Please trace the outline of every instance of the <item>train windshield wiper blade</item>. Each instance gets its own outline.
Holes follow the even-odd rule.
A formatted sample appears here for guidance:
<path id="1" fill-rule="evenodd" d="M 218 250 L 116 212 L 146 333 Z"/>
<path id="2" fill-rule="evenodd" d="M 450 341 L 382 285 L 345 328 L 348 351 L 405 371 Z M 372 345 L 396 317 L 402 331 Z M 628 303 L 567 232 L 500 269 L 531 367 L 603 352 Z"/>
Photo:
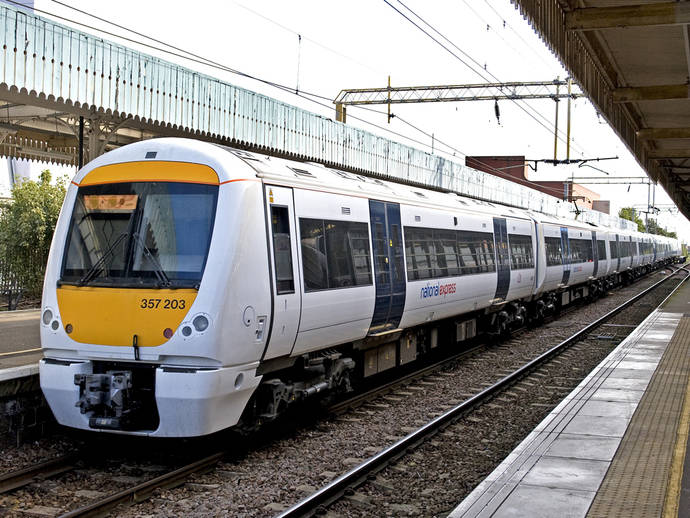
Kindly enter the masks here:
<path id="1" fill-rule="evenodd" d="M 163 287 L 171 286 L 171 282 L 168 276 L 157 259 L 146 245 L 142 237 L 138 232 L 134 232 L 133 236 L 137 243 L 142 247 L 145 256 L 150 262 L 153 266 L 155 274 L 162 286 Z"/>
<path id="2" fill-rule="evenodd" d="M 107 258 L 113 255 L 116 247 L 124 238 L 128 236 L 128 232 L 123 232 L 125 233 L 120 234 L 116 240 L 105 250 L 101 256 L 78 282 L 78 286 L 83 286 L 92 280 L 95 275 L 101 268 L 104 264 Z"/>

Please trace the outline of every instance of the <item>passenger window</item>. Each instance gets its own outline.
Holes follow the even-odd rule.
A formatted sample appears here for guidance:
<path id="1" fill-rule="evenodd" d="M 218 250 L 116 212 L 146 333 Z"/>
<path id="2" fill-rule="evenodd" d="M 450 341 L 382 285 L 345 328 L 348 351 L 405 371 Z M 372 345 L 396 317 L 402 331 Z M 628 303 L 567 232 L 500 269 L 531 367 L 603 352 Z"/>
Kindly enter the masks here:
<path id="1" fill-rule="evenodd" d="M 328 281 L 328 288 L 336 288 L 371 284 L 369 238 L 367 224 L 343 221 L 328 221 L 324 222 L 326 237 L 326 249 Z"/>
<path id="2" fill-rule="evenodd" d="M 511 265 L 511 269 L 517 270 L 520 269 L 528 269 L 534 267 L 534 263 L 532 245 L 532 240 L 531 236 L 526 235 L 508 234 L 510 249 Z"/>
<path id="3" fill-rule="evenodd" d="M 277 294 L 294 293 L 294 282 L 292 264 L 289 219 L 289 213 L 287 207 L 271 206 L 271 221 L 273 238 L 274 258 L 276 281 L 276 288 Z"/>
<path id="4" fill-rule="evenodd" d="M 390 239 L 392 243 L 393 253 L 394 269 L 393 267 L 394 282 L 405 282 L 404 273 L 404 257 L 402 245 L 400 241 L 401 231 L 399 225 L 392 223 L 390 233 Z"/>
<path id="5" fill-rule="evenodd" d="M 603 260 L 607 259 L 606 249 L 605 242 L 604 240 L 597 240 L 598 254 L 598 258 L 599 260 Z"/>
<path id="6" fill-rule="evenodd" d="M 318 290 L 342 288 L 354 286 L 371 285 L 372 281 L 368 227 L 366 223 L 300 218 L 300 229 L 305 291 L 309 292 Z"/>
<path id="7" fill-rule="evenodd" d="M 561 248 L 562 241 L 560 237 L 545 237 L 546 258 L 547 266 L 554 266 L 563 264 L 562 246 Z"/>
<path id="8" fill-rule="evenodd" d="M 380 222 L 376 222 L 373 231 L 373 239 L 376 243 L 374 249 L 377 253 L 374 259 L 376 263 L 378 273 L 377 284 L 388 284 L 390 281 L 387 249 L 388 245 L 386 242 L 386 234 L 384 224 Z"/>
<path id="9" fill-rule="evenodd" d="M 306 291 L 326 289 L 328 287 L 327 278 L 327 265 L 323 225 L 323 220 L 307 219 L 300 218 L 300 228 L 303 270 L 305 287 Z"/>

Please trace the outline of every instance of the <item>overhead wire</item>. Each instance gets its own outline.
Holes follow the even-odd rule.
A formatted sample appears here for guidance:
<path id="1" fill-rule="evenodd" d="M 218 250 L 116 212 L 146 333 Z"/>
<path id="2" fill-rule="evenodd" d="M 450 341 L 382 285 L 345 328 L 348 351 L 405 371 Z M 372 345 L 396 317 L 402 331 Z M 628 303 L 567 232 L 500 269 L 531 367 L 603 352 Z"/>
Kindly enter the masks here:
<path id="1" fill-rule="evenodd" d="M 250 8 L 250 7 L 234 1 L 232 3 L 262 19 L 296 36 L 300 36 L 305 40 L 337 56 L 341 57 L 373 72 L 380 73 L 380 71 L 373 68 L 371 66 L 343 53 L 329 47 L 292 29 L 269 17 Z"/>
<path id="2" fill-rule="evenodd" d="M 491 82 L 484 74 L 476 70 L 446 46 L 404 13 L 398 9 L 387 0 L 382 1 L 425 34 L 433 41 L 440 46 L 481 78 L 487 82 Z M 510 99 L 515 105 L 536 122 L 551 133 L 554 131 L 554 125 L 549 122 L 542 114 L 527 103 L 522 104 L 518 100 Z M 400 0 L 396 1 L 424 24 L 446 41 L 481 69 L 483 68 L 479 62 L 444 35 L 437 29 Z M 490 76 L 497 82 L 502 82 L 499 78 L 486 69 L 486 73 Z M 559 130 L 557 134 L 560 141 L 566 144 L 566 140 L 562 135 L 563 132 Z M 546 123 L 540 121 L 531 113 L 528 110 L 532 111 Z M 582 151 L 581 147 L 573 145 L 577 147 Z"/>
<path id="3" fill-rule="evenodd" d="M 400 0 L 396 1 L 428 27 L 479 67 L 482 68 L 481 64 L 464 50 L 459 47 L 451 40 L 443 34 L 413 10 Z M 550 127 L 540 124 L 551 132 L 553 125 L 540 112 L 528 104 L 524 103 L 528 109 L 534 112 Z M 482 73 L 475 70 L 462 59 L 461 62 L 486 81 L 491 82 Z M 502 82 L 497 76 L 488 70 L 488 68 L 484 68 L 489 76 L 496 82 Z M 525 108 L 516 100 L 511 100 L 528 115 L 536 121 L 533 116 L 529 114 Z M 383 1 L 394 9 L 409 21 L 411 20 L 388 2 L 388 0 Z M 438 44 L 445 48 L 443 44 L 431 36 L 426 31 L 422 31 Z M 465 2 L 472 11 L 476 13 L 472 7 Z M 419 27 L 417 23 L 412 22 L 415 26 Z M 561 137 L 561 141 L 566 142 Z"/>
<path id="4" fill-rule="evenodd" d="M 543 56 L 532 47 L 519 33 L 496 9 L 490 2 L 489 0 L 483 0 L 487 5 L 502 21 L 505 27 L 506 27 L 523 43 L 526 48 L 548 67 L 553 65 L 545 60 Z M 484 18 L 475 11 L 466 0 L 462 0 L 464 4 L 468 6 L 479 18 L 485 21 Z M 494 30 L 494 33 L 498 35 L 498 31 Z"/>
<path id="5" fill-rule="evenodd" d="M 322 95 L 304 91 L 296 92 L 292 87 L 245 73 L 171 44 L 146 35 L 129 28 L 70 5 L 58 0 L 50 0 L 55 3 L 82 14 L 154 42 L 174 50 L 174 52 L 105 30 L 40 9 L 33 10 L 93 30 L 130 42 L 200 64 L 238 75 L 276 88 L 331 110 L 332 106 L 316 100 L 320 99 L 332 102 L 331 98 Z M 367 120 L 350 114 L 349 117 L 396 136 L 428 148 L 433 147 L 425 142 L 413 138 Z M 396 116 L 402 122 L 413 129 L 431 138 L 436 142 L 460 155 L 467 156 L 465 153 L 437 138 L 400 117 Z M 487 168 L 493 170 L 497 176 L 507 178 L 514 178 L 497 169 L 487 165 Z M 357 107 L 369 111 L 384 114 L 384 112 L 364 107 Z M 22 5 L 13 0 L 6 0 L 14 5 Z M 452 177 L 446 173 L 440 172 L 442 176 Z M 456 156 L 446 151 L 440 151 L 451 156 Z M 525 179 L 523 180 L 528 183 L 536 183 Z"/>

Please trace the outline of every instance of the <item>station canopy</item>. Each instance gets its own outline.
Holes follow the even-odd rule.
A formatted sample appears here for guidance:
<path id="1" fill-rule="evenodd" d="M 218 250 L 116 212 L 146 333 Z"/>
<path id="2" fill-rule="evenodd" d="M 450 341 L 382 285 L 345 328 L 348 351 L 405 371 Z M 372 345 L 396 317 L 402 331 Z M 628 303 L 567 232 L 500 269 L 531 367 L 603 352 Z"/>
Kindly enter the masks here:
<path id="1" fill-rule="evenodd" d="M 584 92 L 630 150 L 652 180 L 662 185 L 684 215 L 690 218 L 690 1 L 638 0 L 512 0 L 568 70 Z"/>

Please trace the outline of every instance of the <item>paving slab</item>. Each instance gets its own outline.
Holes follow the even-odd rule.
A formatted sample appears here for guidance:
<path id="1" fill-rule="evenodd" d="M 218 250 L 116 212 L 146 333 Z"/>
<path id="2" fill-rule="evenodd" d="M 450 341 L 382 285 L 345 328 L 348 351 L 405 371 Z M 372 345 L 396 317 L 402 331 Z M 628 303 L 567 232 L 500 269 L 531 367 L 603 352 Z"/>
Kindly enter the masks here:
<path id="1" fill-rule="evenodd" d="M 637 407 L 637 403 L 618 401 L 596 400 L 589 400 L 579 409 L 579 414 L 585 416 L 608 417 L 621 417 L 629 420 L 631 418 Z"/>
<path id="2" fill-rule="evenodd" d="M 545 456 L 540 458 L 522 480 L 524 484 L 585 491 L 596 491 L 609 466 L 609 462 L 589 459 L 578 459 L 570 457 L 551 457 Z"/>
<path id="3" fill-rule="evenodd" d="M 617 378 L 613 375 L 602 381 L 599 387 L 600 390 L 607 389 L 611 389 L 621 391 L 626 389 L 643 392 L 649 384 L 649 380 L 638 379 Z"/>
<path id="4" fill-rule="evenodd" d="M 617 378 L 634 379 L 639 379 L 650 380 L 652 376 L 654 371 L 650 369 L 632 369 L 616 368 L 615 371 L 615 376 L 613 376 Z"/>
<path id="5" fill-rule="evenodd" d="M 564 429 L 564 433 L 602 436 L 617 437 L 622 437 L 631 419 L 620 417 L 590 416 L 580 415 L 576 415 Z"/>
<path id="6" fill-rule="evenodd" d="M 600 388 L 591 395 L 590 400 L 615 401 L 619 401 L 632 402 L 636 403 L 640 401 L 644 394 L 644 391 L 640 390 L 634 390 L 622 388 L 620 389 L 610 388 Z"/>
<path id="7" fill-rule="evenodd" d="M 510 518 L 514 517 L 547 518 L 561 517 L 566 518 L 580 516 L 585 513 L 595 495 L 595 492 L 570 490 L 532 486 L 524 484 L 513 491 L 497 512 L 491 515 L 494 518 Z"/>
<path id="8" fill-rule="evenodd" d="M 615 437 L 582 435 L 562 433 L 554 440 L 546 452 L 546 456 L 567 457 L 582 459 L 609 461 L 614 457 L 620 441 Z"/>

